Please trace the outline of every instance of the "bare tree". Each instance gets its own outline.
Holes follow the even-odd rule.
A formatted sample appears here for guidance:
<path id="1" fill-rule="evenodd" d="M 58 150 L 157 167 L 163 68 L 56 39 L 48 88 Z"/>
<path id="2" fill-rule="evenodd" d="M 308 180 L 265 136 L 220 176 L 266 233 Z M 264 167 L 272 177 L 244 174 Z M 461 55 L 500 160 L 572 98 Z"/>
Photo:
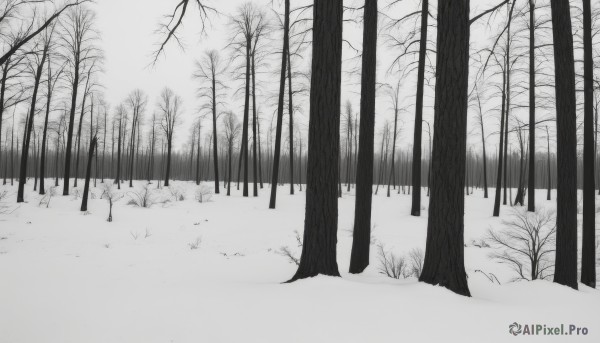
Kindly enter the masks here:
<path id="1" fill-rule="evenodd" d="M 5 63 L 20 49 L 32 39 L 44 31 L 58 18 L 68 9 L 90 1 L 92 0 L 80 0 L 67 3 L 53 12 L 53 14 L 42 20 L 40 25 L 35 29 L 36 15 L 37 11 L 34 10 L 30 24 L 25 23 L 17 14 L 24 6 L 38 3 L 42 5 L 52 2 L 49 0 L 6 0 L 2 6 L 0 14 L 0 25 L 11 25 L 10 19 L 15 19 L 22 22 L 16 25 L 24 29 L 19 32 L 19 39 L 15 40 L 8 46 L 8 50 L 2 53 L 0 57 L 0 66 Z"/>
<path id="2" fill-rule="evenodd" d="M 130 109 L 132 114 L 131 131 L 130 140 L 129 183 L 129 187 L 132 188 L 133 186 L 134 169 L 135 149 L 135 140 L 136 134 L 139 130 L 139 126 L 146 108 L 147 101 L 147 97 L 143 91 L 139 89 L 136 89 L 129 95 L 126 102 Z"/>
<path id="3" fill-rule="evenodd" d="M 554 251 L 556 229 L 554 213 L 545 211 L 540 211 L 532 213 L 516 208 L 503 223 L 503 229 L 488 229 L 487 240 L 494 251 L 489 255 L 494 259 L 509 266 L 517 275 L 512 281 L 544 279 L 551 276 L 550 272 L 554 265 L 552 258 Z"/>
<path id="4" fill-rule="evenodd" d="M 213 162 L 215 182 L 215 194 L 219 194 L 219 172 L 218 143 L 217 120 L 218 106 L 222 104 L 221 99 L 223 96 L 223 90 L 227 88 L 220 78 L 227 70 L 227 65 L 223 63 L 217 50 L 211 50 L 206 52 L 202 59 L 196 62 L 196 71 L 193 76 L 200 81 L 201 85 L 198 90 L 199 96 L 205 103 L 203 109 L 209 110 L 212 116 Z"/>
<path id="5" fill-rule="evenodd" d="M 227 196 L 230 196 L 231 187 L 232 167 L 232 163 L 233 147 L 236 139 L 239 134 L 240 128 L 237 118 L 233 112 L 230 111 L 225 113 L 225 116 L 223 120 L 224 130 L 224 136 L 227 146 Z"/>
<path id="6" fill-rule="evenodd" d="M 19 183 L 17 197 L 17 203 L 20 203 L 24 201 L 24 186 L 25 186 L 30 144 L 31 136 L 34 124 L 34 118 L 36 114 L 37 97 L 41 78 L 50 47 L 50 40 L 39 39 L 34 46 L 32 52 L 27 55 L 31 55 L 30 64 L 34 81 L 30 108 L 23 136 L 20 169 Z"/>
<path id="7" fill-rule="evenodd" d="M 97 37 L 94 27 L 95 15 L 91 10 L 83 7 L 78 7 L 70 10 L 61 25 L 64 32 L 60 35 L 61 39 L 61 44 L 65 52 L 64 58 L 67 62 L 66 75 L 69 81 L 71 88 L 71 100 L 68 127 L 67 141 L 65 151 L 65 161 L 63 191 L 63 195 L 69 195 L 69 184 L 71 168 L 71 157 L 73 141 L 73 133 L 78 92 L 82 79 L 81 75 L 84 67 L 89 61 L 97 58 L 98 52 L 94 44 L 95 38 Z"/>
<path id="8" fill-rule="evenodd" d="M 164 186 L 169 186 L 169 179 L 171 168 L 171 164 L 172 146 L 174 134 L 174 130 L 179 121 L 182 100 L 180 96 L 176 95 L 170 88 L 165 88 L 161 93 L 158 106 L 162 115 L 161 124 L 166 140 L 167 148 L 167 156 Z"/>

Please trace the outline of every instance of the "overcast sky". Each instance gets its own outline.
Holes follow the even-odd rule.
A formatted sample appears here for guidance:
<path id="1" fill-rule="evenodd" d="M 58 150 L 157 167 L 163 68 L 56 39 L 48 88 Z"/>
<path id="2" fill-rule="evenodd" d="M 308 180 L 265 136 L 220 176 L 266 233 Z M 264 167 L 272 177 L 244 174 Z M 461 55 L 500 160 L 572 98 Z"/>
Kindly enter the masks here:
<path id="1" fill-rule="evenodd" d="M 175 43 L 171 43 L 156 64 L 152 66 L 152 53 L 162 37 L 155 33 L 162 16 L 171 12 L 179 0 L 98 0 L 94 6 L 98 15 L 97 26 L 101 34 L 105 55 L 104 72 L 102 78 L 106 100 L 115 108 L 133 89 L 141 88 L 149 95 L 148 115 L 154 110 L 158 94 L 166 85 L 184 98 L 184 123 L 178 137 L 178 145 L 183 144 L 188 135 L 187 127 L 198 114 L 199 104 L 195 95 L 198 84 L 192 78 L 194 62 L 202 56 L 203 51 L 213 49 L 221 50 L 224 57 L 229 56 L 230 51 L 225 48 L 231 35 L 227 25 L 229 18 L 245 0 L 209 1 L 220 12 L 222 16 L 211 16 L 211 24 L 206 29 L 206 33 L 201 35 L 198 13 L 195 6 L 188 10 L 180 36 L 184 42 L 185 50 L 180 49 Z M 414 75 L 405 80 L 402 93 L 403 103 L 407 112 L 401 115 L 402 129 L 399 148 L 407 148 L 412 142 L 412 132 L 414 112 Z M 274 102 L 270 97 L 272 86 L 277 84 L 277 73 L 280 67 L 279 59 L 275 57 L 268 68 L 257 77 L 263 82 L 265 88 L 259 101 L 266 127 L 271 120 Z M 359 66 L 357 52 L 350 48 L 350 44 L 360 48 L 362 40 L 360 25 L 348 21 L 344 28 L 344 35 L 348 43 L 344 47 L 344 71 L 347 72 Z M 396 53 L 386 43 L 385 32 L 382 28 L 379 42 L 377 79 L 379 83 L 396 83 L 397 74 L 388 74 L 389 65 Z M 359 107 L 358 83 L 360 79 L 359 74 L 351 75 L 345 73 L 342 104 L 351 99 L 356 112 Z M 377 128 L 382 127 L 384 120 L 392 120 L 391 104 L 382 92 L 378 92 L 377 107 Z M 392 10 L 383 7 L 388 3 L 380 0 L 380 10 L 386 15 L 399 17 L 418 8 L 418 0 L 405 0 L 405 5 L 396 7 Z M 483 25 L 472 32 L 471 42 L 478 45 L 487 44 L 491 28 Z M 497 3 L 491 0 L 471 1 L 471 17 Z M 433 93 L 430 88 L 426 93 L 425 120 L 433 120 Z M 226 101 L 230 103 L 229 109 L 239 112 L 241 94 L 235 96 L 231 91 Z M 253 0 L 256 4 L 272 14 L 271 0 Z M 271 46 L 280 49 L 281 31 L 276 31 L 272 36 Z M 305 127 L 308 113 L 299 113 L 297 121 L 301 127 Z M 492 116 L 488 118 L 491 130 L 495 128 L 497 119 Z M 361 1 L 345 1 L 346 6 L 361 6 Z M 306 56 L 304 62 L 298 62 L 301 68 L 307 68 L 310 56 Z M 280 11 L 280 0 L 274 0 L 275 6 Z M 230 81 L 233 91 L 239 85 L 235 82 Z M 298 6 L 299 1 L 292 1 L 292 7 Z M 434 40 L 435 30 L 429 37 Z M 424 133 L 424 145 L 428 144 Z M 299 99 L 304 103 L 308 99 Z M 360 12 L 352 16 L 358 17 Z"/>

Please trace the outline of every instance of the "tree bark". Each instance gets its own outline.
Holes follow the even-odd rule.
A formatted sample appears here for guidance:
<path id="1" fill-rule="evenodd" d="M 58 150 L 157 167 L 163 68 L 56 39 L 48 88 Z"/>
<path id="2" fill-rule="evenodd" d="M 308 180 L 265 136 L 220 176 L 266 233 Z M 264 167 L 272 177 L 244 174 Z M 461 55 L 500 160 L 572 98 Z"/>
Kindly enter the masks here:
<path id="1" fill-rule="evenodd" d="M 578 289 L 577 276 L 577 158 L 575 73 L 574 68 L 573 38 L 569 4 L 569 0 L 551 0 L 552 19 L 554 47 L 556 107 L 557 113 L 557 187 L 556 252 L 554 282 Z"/>
<path id="2" fill-rule="evenodd" d="M 421 21 L 421 29 L 419 57 L 418 66 L 417 87 L 414 134 L 413 149 L 412 180 L 413 189 L 411 213 L 412 216 L 420 216 L 421 202 L 421 158 L 422 124 L 423 101 L 424 87 L 424 78 L 425 64 L 427 45 L 428 13 L 428 0 L 422 0 Z"/>
<path id="3" fill-rule="evenodd" d="M 313 44 L 310 98 L 309 132 L 306 200 L 303 244 L 299 267 L 296 273 L 290 281 L 315 276 L 319 274 L 339 276 L 336 254 L 338 217 L 337 190 L 339 178 L 339 157 L 340 153 L 339 142 L 341 91 L 342 57 L 343 0 L 315 0 L 313 7 Z"/>
<path id="4" fill-rule="evenodd" d="M 94 153 L 94 149 L 96 148 L 97 141 L 97 137 L 94 136 L 90 143 L 90 147 L 88 155 L 86 174 L 83 194 L 82 197 L 82 202 L 81 206 L 80 211 L 84 212 L 87 211 L 87 206 L 90 180 L 91 176 L 92 162 Z"/>
<path id="5" fill-rule="evenodd" d="M 281 139 L 283 120 L 284 97 L 285 93 L 285 80 L 287 61 L 287 55 L 289 52 L 289 31 L 290 9 L 290 0 L 285 0 L 285 9 L 284 30 L 280 78 L 277 114 L 277 120 L 275 138 L 275 144 L 273 158 L 272 173 L 271 190 L 269 208 L 274 210 L 276 206 L 276 199 L 278 183 L 279 169 L 281 149 Z"/>
<path id="6" fill-rule="evenodd" d="M 357 171 L 354 228 L 349 273 L 361 273 L 369 264 L 369 255 L 371 240 L 371 216 L 373 177 L 375 110 L 377 43 L 377 29 L 378 11 L 377 0 L 365 0 L 364 11 L 363 49 L 362 58 L 360 120 L 358 163 L 360 167 Z"/>
<path id="7" fill-rule="evenodd" d="M 430 284 L 443 286 L 460 295 L 470 296 L 464 265 L 464 198 L 463 191 L 465 180 L 468 92 L 469 56 L 469 2 L 439 0 L 438 5 L 438 20 L 435 103 L 435 115 L 433 145 L 431 188 L 425 258 L 422 272 L 419 280 Z"/>
<path id="8" fill-rule="evenodd" d="M 583 0 L 583 18 L 584 50 L 584 140 L 583 163 L 583 192 L 582 253 L 581 282 L 594 289 L 596 285 L 595 216 L 595 162 L 594 121 L 593 98 L 593 82 L 594 76 L 591 8 L 590 0 Z"/>
<path id="9" fill-rule="evenodd" d="M 530 42 L 529 53 L 529 129 L 529 159 L 528 182 L 528 211 L 535 212 L 535 130 L 536 129 L 535 116 L 536 109 L 535 96 L 535 47 L 535 0 L 529 0 L 530 17 L 529 44 Z"/>
<path id="10" fill-rule="evenodd" d="M 33 127 L 36 110 L 37 95 L 42 72 L 47 55 L 47 47 L 45 47 L 42 53 L 42 57 L 36 71 L 33 91 L 31 101 L 30 111 L 26 125 L 22 150 L 21 157 L 19 182 L 17 196 L 17 203 L 24 202 L 24 188 L 26 180 L 28 157 L 31 135 Z"/>

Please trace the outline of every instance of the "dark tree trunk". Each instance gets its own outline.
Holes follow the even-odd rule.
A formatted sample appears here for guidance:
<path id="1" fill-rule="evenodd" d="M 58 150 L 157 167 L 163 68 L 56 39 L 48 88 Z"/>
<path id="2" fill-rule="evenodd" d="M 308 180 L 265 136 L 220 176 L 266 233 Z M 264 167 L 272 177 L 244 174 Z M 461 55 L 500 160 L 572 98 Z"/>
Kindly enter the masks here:
<path id="1" fill-rule="evenodd" d="M 500 132 L 500 139 L 498 153 L 498 165 L 496 183 L 495 196 L 493 212 L 493 216 L 498 217 L 500 213 L 500 207 L 502 184 L 502 175 L 504 170 L 502 165 L 507 163 L 503 160 L 505 156 L 503 152 L 503 148 L 506 144 L 504 140 L 504 131 L 508 129 L 505 127 L 506 93 L 506 69 L 507 65 L 506 60 L 504 64 L 503 79 L 502 96 Z"/>
<path id="2" fill-rule="evenodd" d="M 294 116 L 293 99 L 292 77 L 291 68 L 291 55 L 290 50 L 288 45 L 287 57 L 288 61 L 287 69 L 288 77 L 288 97 L 289 119 L 289 153 L 290 157 L 289 161 L 290 165 L 290 194 L 294 195 L 294 131 L 294 127 L 293 114 Z"/>
<path id="3" fill-rule="evenodd" d="M 415 115 L 413 151 L 412 180 L 413 189 L 412 200 L 411 215 L 416 216 L 420 216 L 421 202 L 421 163 L 422 119 L 423 105 L 424 83 L 425 62 L 427 46 L 428 12 L 428 0 L 422 0 L 421 21 L 421 29 L 419 57 L 418 67 L 416 105 Z"/>
<path id="4" fill-rule="evenodd" d="M 117 184 L 119 190 L 120 188 L 120 180 L 121 160 L 121 151 L 122 131 L 122 118 L 120 118 L 119 121 L 118 135 L 117 148 L 117 164 L 116 177 L 114 182 Z"/>
<path id="5" fill-rule="evenodd" d="M 42 141 L 40 163 L 40 183 L 39 194 L 44 196 L 45 192 L 45 178 L 46 176 L 45 171 L 47 143 L 47 134 L 48 122 L 50 111 L 52 95 L 52 75 L 51 68 L 50 57 L 48 57 L 48 68 L 47 93 L 47 97 L 46 110 L 43 130 L 42 135 Z M 58 154 L 58 148 L 56 153 Z"/>
<path id="6" fill-rule="evenodd" d="M 216 100 L 217 102 L 216 95 L 216 75 L 213 67 L 212 72 L 212 108 L 213 130 L 213 143 L 214 167 L 215 189 L 215 194 L 219 194 L 220 190 L 219 189 L 219 171 L 218 164 L 219 158 L 218 160 L 217 129 L 217 117 Z"/>
<path id="7" fill-rule="evenodd" d="M 419 280 L 430 284 L 443 286 L 460 295 L 470 296 L 464 265 L 464 198 L 463 191 L 465 180 L 468 92 L 469 56 L 469 1 L 450 2 L 439 0 L 438 5 L 438 20 L 435 103 L 435 115 L 433 145 L 431 188 L 425 258 L 422 273 Z"/>
<path id="8" fill-rule="evenodd" d="M 2 141 L 2 131 L 3 115 L 5 110 L 5 106 L 4 101 L 5 103 L 6 83 L 7 81 L 9 68 L 8 68 L 10 61 L 10 57 L 2 67 L 2 78 L 0 81 L 0 145 Z M 6 171 L 6 166 L 8 163 L 8 153 L 7 155 L 5 169 Z M 2 150 L 0 147 L 0 163 L 1 159 Z M 6 184 L 6 174 L 5 172 L 4 184 Z"/>
<path id="9" fill-rule="evenodd" d="M 584 42 L 584 139 L 583 166 L 583 190 L 582 253 L 581 282 L 595 289 L 596 284 L 595 219 L 595 163 L 594 159 L 595 155 L 594 128 L 593 93 L 593 82 L 594 78 L 593 63 L 593 51 L 591 15 L 591 5 L 590 0 L 583 0 Z"/>
<path id="10" fill-rule="evenodd" d="M 36 110 L 37 95 L 42 72 L 47 55 L 47 48 L 44 48 L 40 63 L 37 67 L 31 101 L 30 111 L 26 125 L 22 150 L 21 156 L 19 184 L 18 186 L 17 203 L 24 202 L 24 188 L 26 180 L 28 157 L 31 135 L 33 127 Z"/>
<path id="11" fill-rule="evenodd" d="M 257 149 L 257 121 L 256 98 L 256 80 L 255 59 L 255 50 L 253 50 L 252 57 L 252 111 L 253 109 L 252 118 L 253 144 L 252 143 L 253 159 L 253 196 L 258 198 L 258 186 Z"/>
<path id="12" fill-rule="evenodd" d="M 336 255 L 338 217 L 337 190 L 339 183 L 339 147 L 342 59 L 343 0 L 315 0 L 313 8 L 313 46 L 311 75 L 308 158 L 307 169 L 307 182 L 304 231 L 302 252 L 298 269 L 290 281 L 315 276 L 319 274 L 339 276 Z"/>
<path id="13" fill-rule="evenodd" d="M 87 211 L 87 206 L 89 190 L 90 179 L 91 177 L 92 163 L 94 152 L 94 148 L 95 150 L 97 142 L 97 138 L 98 137 L 94 136 L 90 143 L 90 148 L 89 150 L 87 164 L 85 181 L 84 185 L 84 189 L 82 197 L 82 202 L 80 211 L 84 212 Z"/>
<path id="14" fill-rule="evenodd" d="M 569 0 L 551 0 L 554 47 L 556 107 L 557 113 L 557 185 L 556 252 L 554 282 L 578 289 L 577 274 L 577 165 L 576 110 L 576 99 L 573 40 L 569 3 Z"/>
<path id="15" fill-rule="evenodd" d="M 80 118 L 79 118 L 77 138 L 77 142 L 76 157 L 74 177 L 74 187 L 77 187 L 79 172 L 79 163 L 81 143 L 81 138 L 83 118 L 85 113 L 85 106 L 87 95 L 87 93 L 84 93 L 82 101 Z"/>
<path id="16" fill-rule="evenodd" d="M 167 141 L 167 161 L 166 166 L 165 179 L 164 186 L 167 187 L 169 186 L 170 173 L 171 167 L 172 144 L 172 138 L 168 136 Z"/>
<path id="17" fill-rule="evenodd" d="M 198 131 L 197 143 L 196 141 L 197 146 L 196 169 L 196 175 L 195 180 L 196 178 L 196 184 L 199 185 L 200 183 L 200 139 L 200 128 Z"/>
<path id="18" fill-rule="evenodd" d="M 365 0 L 364 11 L 364 20 L 361 84 L 360 123 L 358 160 L 357 162 L 360 167 L 357 171 L 356 186 L 355 216 L 354 220 L 353 239 L 349 273 L 361 273 L 369 264 L 369 255 L 371 240 L 371 215 L 373 176 L 374 142 L 375 112 L 376 72 L 377 29 L 378 11 L 377 0 Z"/>
<path id="19" fill-rule="evenodd" d="M 482 155 L 483 163 L 483 182 L 484 194 L 484 198 L 488 198 L 488 192 L 487 169 L 487 163 L 486 148 L 485 133 L 483 119 L 483 115 L 481 103 L 479 93 L 476 94 L 481 118 L 480 122 L 480 126 L 482 142 L 483 156 Z M 428 184 L 430 181 L 428 178 Z"/>
<path id="20" fill-rule="evenodd" d="M 530 38 L 529 55 L 529 152 L 530 150 L 529 159 L 528 182 L 528 211 L 535 212 L 535 131 L 536 127 L 535 120 L 535 113 L 536 109 L 535 96 L 535 29 L 535 0 L 529 0 L 530 18 L 530 28 L 529 32 Z"/>
<path id="21" fill-rule="evenodd" d="M 283 114 L 285 90 L 285 80 L 287 61 L 287 55 L 289 52 L 289 31 L 290 9 L 290 0 L 285 0 L 285 11 L 284 28 L 283 43 L 279 89 L 277 113 L 277 120 L 275 138 L 275 144 L 273 158 L 271 190 L 269 208 L 273 210 L 276 206 L 276 199 L 278 183 L 279 169 L 281 149 L 281 139 L 283 120 Z"/>
<path id="22" fill-rule="evenodd" d="M 227 182 L 227 196 L 230 196 L 231 192 L 231 186 L 232 166 L 232 159 L 233 147 L 233 143 L 231 140 L 228 145 L 228 162 L 227 175 L 228 173 Z"/>
<path id="23" fill-rule="evenodd" d="M 248 187 L 248 138 L 249 112 L 250 90 L 250 79 L 251 75 L 250 66 L 251 62 L 250 58 L 251 52 L 252 41 L 249 37 L 246 41 L 246 62 L 245 85 L 245 94 L 244 113 L 242 133 L 242 149 L 241 153 L 243 160 L 243 196 L 248 197 L 249 190 Z"/>
<path id="24" fill-rule="evenodd" d="M 547 200 L 550 201 L 551 199 L 551 188 L 552 182 L 551 171 L 550 150 L 550 140 L 548 128 L 546 125 L 547 141 L 547 172 L 548 176 L 547 185 Z"/>

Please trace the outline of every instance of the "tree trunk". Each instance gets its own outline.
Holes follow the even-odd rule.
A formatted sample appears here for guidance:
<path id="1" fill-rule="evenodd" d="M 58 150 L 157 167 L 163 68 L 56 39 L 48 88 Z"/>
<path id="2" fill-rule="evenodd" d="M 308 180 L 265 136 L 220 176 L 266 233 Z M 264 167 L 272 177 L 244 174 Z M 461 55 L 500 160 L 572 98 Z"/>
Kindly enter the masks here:
<path id="1" fill-rule="evenodd" d="M 290 194 L 294 195 L 294 123 L 293 118 L 294 114 L 293 101 L 292 74 L 291 71 L 291 55 L 290 50 L 288 45 L 287 57 L 288 61 L 287 67 L 288 79 L 288 97 L 289 119 L 289 153 L 290 157 L 289 161 L 290 165 Z"/>
<path id="2" fill-rule="evenodd" d="M 593 63 L 593 48 L 591 22 L 591 5 L 590 0 L 583 0 L 584 42 L 584 141 L 583 164 L 583 192 L 582 253 L 581 282 L 595 289 L 596 284 L 595 219 L 595 161 L 594 122 L 593 99 L 593 82 L 594 78 Z"/>
<path id="3" fill-rule="evenodd" d="M 94 152 L 97 142 L 97 137 L 94 136 L 90 143 L 90 147 L 88 155 L 86 174 L 83 194 L 82 197 L 82 202 L 80 211 L 84 212 L 87 211 L 87 206 L 89 190 L 90 179 L 91 175 L 92 163 Z"/>
<path id="4" fill-rule="evenodd" d="M 52 75 L 51 68 L 50 57 L 48 57 L 48 68 L 47 93 L 47 97 L 46 110 L 43 130 L 42 135 L 42 142 L 40 162 L 40 183 L 39 194 L 44 196 L 45 192 L 45 178 L 46 176 L 45 171 L 47 143 L 47 134 L 48 122 L 50 111 L 52 95 Z M 58 154 L 58 148 L 56 153 Z"/>
<path id="5" fill-rule="evenodd" d="M 450 2 L 446 1 L 438 1 L 438 24 L 435 99 L 435 116 L 434 127 L 431 188 L 425 258 L 422 273 L 419 280 L 430 284 L 443 286 L 460 295 L 470 296 L 464 265 L 464 197 L 463 192 L 465 176 L 468 94 L 469 54 L 469 1 Z"/>
<path id="6" fill-rule="evenodd" d="M 24 138 L 21 156 L 20 173 L 17 197 L 17 203 L 24 202 L 24 188 L 26 180 L 28 157 L 31 135 L 33 127 L 36 110 L 37 94 L 39 89 L 39 85 L 43 68 L 47 55 L 47 48 L 44 48 L 41 61 L 37 68 L 35 76 L 34 87 L 31 100 L 30 112 L 28 118 L 25 130 Z"/>
<path id="7" fill-rule="evenodd" d="M 503 165 L 507 162 L 503 160 L 505 156 L 503 152 L 503 148 L 506 144 L 504 140 L 504 131 L 508 129 L 504 127 L 505 122 L 506 90 L 506 68 L 507 64 L 505 60 L 503 75 L 502 100 L 501 110 L 500 139 L 498 153 L 498 165 L 496 183 L 495 198 L 493 212 L 493 216 L 498 217 L 500 213 L 500 207 L 502 184 L 502 175 L 504 170 L 505 173 L 505 168 L 503 169 Z"/>
<path id="8" fill-rule="evenodd" d="M 358 163 L 361 167 L 357 169 L 355 212 L 352 246 L 349 273 L 361 273 L 369 264 L 369 255 L 371 240 L 371 216 L 373 176 L 375 109 L 376 75 L 377 26 L 378 12 L 377 0 L 365 0 L 364 11 L 363 49 L 362 58 L 360 120 Z"/>
<path id="9" fill-rule="evenodd" d="M 427 46 L 428 12 L 428 0 L 422 0 L 421 21 L 421 29 L 419 57 L 418 67 L 417 86 L 416 104 L 414 133 L 413 150 L 412 181 L 413 189 L 412 200 L 411 215 L 416 216 L 420 216 L 421 202 L 421 152 L 422 130 L 423 95 L 424 93 L 424 79 L 425 63 Z"/>
<path id="10" fill-rule="evenodd" d="M 557 185 L 556 252 L 554 282 L 578 289 L 577 276 L 577 164 L 576 109 L 576 99 L 573 40 L 569 3 L 569 0 L 551 0 L 554 47 L 556 107 L 557 113 Z"/>
<path id="11" fill-rule="evenodd" d="M 298 270 L 290 281 L 315 276 L 319 274 L 339 276 L 336 255 L 338 217 L 337 190 L 339 178 L 339 142 L 341 91 L 342 57 L 343 0 L 315 0 L 313 7 L 313 45 L 310 94 L 309 143 L 304 231 L 302 252 Z"/>
<path id="12" fill-rule="evenodd" d="M 281 64 L 279 91 L 277 113 L 277 120 L 275 138 L 275 145 L 273 159 L 271 189 L 269 208 L 271 209 L 275 209 L 276 203 L 276 198 L 278 182 L 281 147 L 281 140 L 284 102 L 285 88 L 285 80 L 287 61 L 287 55 L 289 52 L 289 31 L 290 9 L 290 0 L 285 0 L 285 12 L 284 27 L 283 44 Z"/>
<path id="13" fill-rule="evenodd" d="M 252 118 L 253 144 L 252 143 L 253 159 L 253 196 L 258 198 L 258 186 L 257 149 L 257 121 L 256 98 L 256 85 L 255 54 L 255 50 L 253 50 L 252 57 L 252 111 L 253 109 Z M 254 48 L 256 49 L 256 45 Z"/>
<path id="14" fill-rule="evenodd" d="M 536 105 L 535 100 L 535 72 L 535 0 L 530 0 L 529 3 L 530 14 L 529 51 L 529 128 L 529 159 L 528 182 L 528 211 L 533 212 L 535 211 L 535 132 L 536 127 L 535 118 Z"/>

